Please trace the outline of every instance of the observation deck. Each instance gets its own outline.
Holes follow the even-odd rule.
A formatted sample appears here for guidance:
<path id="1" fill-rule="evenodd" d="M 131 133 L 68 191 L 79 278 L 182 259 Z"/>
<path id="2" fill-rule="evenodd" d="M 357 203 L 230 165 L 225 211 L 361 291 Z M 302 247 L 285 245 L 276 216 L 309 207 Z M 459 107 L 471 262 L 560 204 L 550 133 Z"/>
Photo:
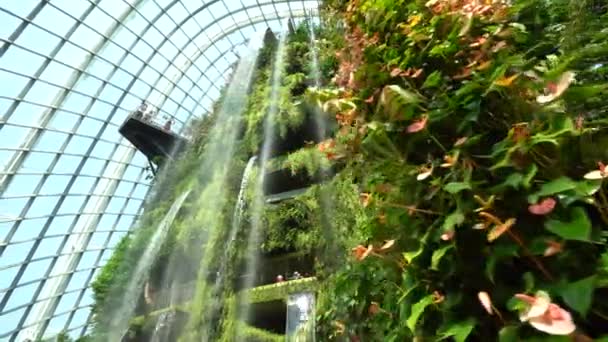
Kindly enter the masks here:
<path id="1" fill-rule="evenodd" d="M 119 129 L 119 132 L 147 157 L 149 161 L 158 164 L 160 160 L 169 158 L 184 147 L 188 140 L 175 132 L 172 128 L 173 123 L 172 119 L 162 121 L 158 119 L 156 110 L 150 106 L 144 103 L 127 117 Z"/>

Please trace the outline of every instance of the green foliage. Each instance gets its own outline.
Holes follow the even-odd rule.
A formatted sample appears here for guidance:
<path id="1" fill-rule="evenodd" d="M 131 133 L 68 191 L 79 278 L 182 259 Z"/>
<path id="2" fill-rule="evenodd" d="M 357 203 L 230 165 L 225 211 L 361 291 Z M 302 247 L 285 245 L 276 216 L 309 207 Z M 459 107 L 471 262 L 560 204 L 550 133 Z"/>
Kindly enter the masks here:
<path id="1" fill-rule="evenodd" d="M 237 328 L 241 332 L 242 336 L 246 341 L 257 342 L 282 342 L 286 340 L 284 334 L 278 334 L 269 332 L 262 329 L 256 328 L 248 325 L 244 323 L 240 323 Z"/>
<path id="2" fill-rule="evenodd" d="M 257 287 L 249 290 L 243 290 L 248 292 L 244 297 L 248 299 L 251 303 L 257 303 L 268 302 L 278 300 L 283 300 L 287 298 L 289 294 L 313 291 L 317 288 L 317 280 L 314 278 L 304 278 L 302 279 L 296 280 Z"/>
<path id="3" fill-rule="evenodd" d="M 308 175 L 313 177 L 317 175 L 320 171 L 329 169 L 331 165 L 329 161 L 317 147 L 312 147 L 308 148 L 303 148 L 294 152 L 289 154 L 283 164 L 284 167 L 289 168 L 292 174 L 294 175 L 304 170 Z"/>
<path id="4" fill-rule="evenodd" d="M 511 6 L 492 1 L 482 12 L 463 5 L 469 1 L 405 1 L 363 0 L 354 2 L 324 1 L 326 15 L 340 15 L 346 24 L 342 42 L 334 44 L 339 61 L 336 83 L 343 90 L 317 89 L 313 100 L 339 118 L 351 113 L 355 120 L 338 120 L 337 150 L 346 151 L 338 178 L 348 176 L 362 200 L 352 202 L 357 219 L 339 222 L 336 228 L 345 225 L 360 238 L 342 250 L 344 256 L 353 247 L 355 257 L 322 278 L 318 313 L 320 334 L 324 340 L 401 341 L 405 340 L 510 341 L 544 340 L 547 335 L 522 322 L 510 311 L 514 294 L 546 290 L 562 308 L 570 312 L 580 332 L 596 338 L 606 334 L 608 267 L 606 256 L 608 205 L 606 181 L 585 179 L 585 174 L 597 169 L 596 161 L 608 161 L 604 146 L 608 143 L 605 94 L 608 84 L 600 51 L 607 51 L 608 16 L 605 6 L 589 1 L 512 1 Z M 496 320 L 483 309 L 476 293 L 486 291 L 502 319 Z M 336 241 L 347 242 L 345 235 L 335 233 Z M 387 240 L 395 242 L 386 250 L 380 248 Z M 336 216 L 345 208 L 335 208 Z"/>

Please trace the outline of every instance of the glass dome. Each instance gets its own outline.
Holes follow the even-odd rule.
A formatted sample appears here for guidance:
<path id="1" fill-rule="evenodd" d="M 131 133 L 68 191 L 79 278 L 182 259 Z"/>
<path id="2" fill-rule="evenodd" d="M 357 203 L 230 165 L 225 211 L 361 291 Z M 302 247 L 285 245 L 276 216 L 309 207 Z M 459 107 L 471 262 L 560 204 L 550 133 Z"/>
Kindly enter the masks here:
<path id="1" fill-rule="evenodd" d="M 150 186 L 148 160 L 118 133 L 118 129 L 129 113 L 145 100 L 155 106 L 163 120 L 174 119 L 174 128 L 179 132 L 190 119 L 208 113 L 217 98 L 245 44 L 254 33 L 267 28 L 278 30 L 284 17 L 303 17 L 318 9 L 318 1 L 204 0 L 23 0 L 2 2 L 0 8 L 0 122 L 0 340 L 19 340 L 54 335 L 63 330 L 76 337 L 86 332 L 92 298 L 89 284 L 110 256 L 116 244 L 138 218 Z"/>

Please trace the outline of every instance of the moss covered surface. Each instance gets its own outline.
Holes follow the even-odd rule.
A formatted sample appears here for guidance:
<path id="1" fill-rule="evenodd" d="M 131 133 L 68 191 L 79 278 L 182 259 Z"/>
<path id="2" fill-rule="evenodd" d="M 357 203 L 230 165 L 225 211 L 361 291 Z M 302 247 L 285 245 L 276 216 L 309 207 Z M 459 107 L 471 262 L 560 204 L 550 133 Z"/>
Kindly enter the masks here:
<path id="1" fill-rule="evenodd" d="M 244 296 L 252 303 L 257 303 L 268 302 L 278 300 L 284 300 L 291 294 L 303 292 L 315 292 L 317 285 L 317 280 L 313 277 L 288 281 L 257 287 L 245 291 L 249 292 Z"/>

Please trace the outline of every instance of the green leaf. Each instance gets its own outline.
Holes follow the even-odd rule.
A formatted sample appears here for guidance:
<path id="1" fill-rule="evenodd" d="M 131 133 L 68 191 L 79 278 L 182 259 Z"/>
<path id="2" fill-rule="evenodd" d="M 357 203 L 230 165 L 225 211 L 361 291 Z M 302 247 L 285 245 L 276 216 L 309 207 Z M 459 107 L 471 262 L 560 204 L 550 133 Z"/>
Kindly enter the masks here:
<path id="1" fill-rule="evenodd" d="M 594 288 L 596 276 L 591 276 L 574 282 L 572 282 L 560 287 L 559 293 L 563 298 L 565 303 L 583 316 L 586 316 L 592 302 Z"/>
<path id="2" fill-rule="evenodd" d="M 519 342 L 520 340 L 518 336 L 518 329 L 520 329 L 516 326 L 506 326 L 499 331 L 498 342 Z"/>
<path id="3" fill-rule="evenodd" d="M 431 269 L 436 270 L 438 270 L 438 267 L 441 260 L 448 250 L 449 250 L 454 246 L 450 244 L 438 249 L 433 252 L 431 260 Z"/>
<path id="4" fill-rule="evenodd" d="M 551 195 L 571 190 L 576 188 L 577 184 L 576 182 L 567 177 L 561 177 L 549 182 L 542 185 L 540 190 L 535 193 L 528 196 L 528 203 L 536 203 L 540 197 Z"/>
<path id="5" fill-rule="evenodd" d="M 520 173 L 511 173 L 507 178 L 502 185 L 505 186 L 509 186 L 517 190 L 518 190 L 524 178 L 522 174 Z"/>
<path id="6" fill-rule="evenodd" d="M 406 321 L 406 324 L 411 331 L 414 332 L 417 323 L 420 317 L 428 306 L 433 303 L 433 295 L 428 295 L 416 303 L 412 305 L 411 314 Z"/>
<path id="7" fill-rule="evenodd" d="M 380 112 L 388 116 L 388 119 L 392 121 L 407 120 L 413 116 L 416 108 L 419 108 L 419 103 L 421 102 L 421 98 L 417 93 L 404 89 L 397 85 L 389 85 L 384 87 L 380 97 L 379 106 L 384 108 L 386 110 Z"/>
<path id="8" fill-rule="evenodd" d="M 422 89 L 428 88 L 432 88 L 437 86 L 440 84 L 442 77 L 441 71 L 437 70 L 436 70 L 427 77 L 423 85 L 422 84 Z"/>
<path id="9" fill-rule="evenodd" d="M 594 194 L 601 188 L 602 180 L 585 180 L 577 182 L 576 186 L 576 190 L 579 195 L 584 196 L 591 196 Z"/>
<path id="10" fill-rule="evenodd" d="M 571 220 L 567 222 L 556 220 L 549 220 L 545 222 L 545 228 L 549 231 L 567 240 L 589 241 L 591 233 L 591 223 L 584 209 L 580 207 L 576 207 L 570 210 L 570 216 Z"/>
<path id="11" fill-rule="evenodd" d="M 418 250 L 414 251 L 406 252 L 402 253 L 405 260 L 409 265 L 416 257 L 418 257 L 423 251 L 423 247 L 420 247 Z"/>
<path id="12" fill-rule="evenodd" d="M 476 321 L 473 319 L 469 319 L 461 322 L 450 323 L 448 327 L 444 331 L 443 326 L 440 330 L 439 335 L 440 335 L 440 341 L 449 337 L 453 337 L 454 342 L 465 342 L 468 336 L 469 336 L 476 324 Z"/>
<path id="13" fill-rule="evenodd" d="M 464 222 L 465 218 L 461 211 L 457 210 L 446 217 L 442 227 L 443 231 L 448 231 L 452 230 L 457 226 L 458 226 Z"/>
<path id="14" fill-rule="evenodd" d="M 530 292 L 534 289 L 535 283 L 534 275 L 530 272 L 526 272 L 523 276 L 525 287 L 524 287 L 526 292 Z"/>
<path id="15" fill-rule="evenodd" d="M 466 190 L 470 190 L 472 186 L 468 183 L 462 182 L 452 182 L 447 184 L 442 188 L 446 191 L 452 194 L 455 194 L 461 191 Z"/>
<path id="16" fill-rule="evenodd" d="M 528 172 L 525 176 L 522 182 L 522 184 L 526 189 L 530 188 L 532 179 L 533 179 L 536 174 L 538 170 L 538 166 L 537 168 L 536 164 L 532 164 Z"/>

